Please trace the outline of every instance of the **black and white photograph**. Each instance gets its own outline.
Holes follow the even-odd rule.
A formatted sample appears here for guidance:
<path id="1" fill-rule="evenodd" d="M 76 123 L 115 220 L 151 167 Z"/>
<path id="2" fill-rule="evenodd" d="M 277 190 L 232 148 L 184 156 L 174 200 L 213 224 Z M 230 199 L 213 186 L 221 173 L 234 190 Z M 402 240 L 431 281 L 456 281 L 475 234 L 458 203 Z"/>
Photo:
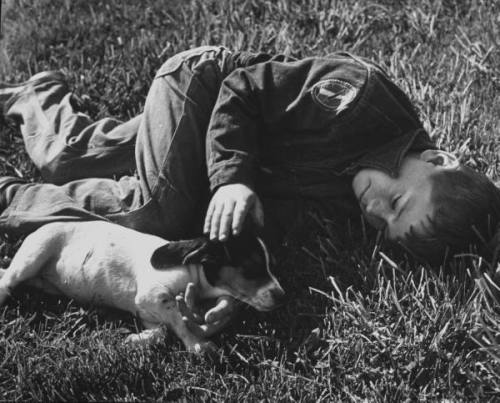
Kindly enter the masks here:
<path id="1" fill-rule="evenodd" d="M 0 0 L 0 401 L 331 402 L 500 401 L 500 2 L 491 0 Z"/>

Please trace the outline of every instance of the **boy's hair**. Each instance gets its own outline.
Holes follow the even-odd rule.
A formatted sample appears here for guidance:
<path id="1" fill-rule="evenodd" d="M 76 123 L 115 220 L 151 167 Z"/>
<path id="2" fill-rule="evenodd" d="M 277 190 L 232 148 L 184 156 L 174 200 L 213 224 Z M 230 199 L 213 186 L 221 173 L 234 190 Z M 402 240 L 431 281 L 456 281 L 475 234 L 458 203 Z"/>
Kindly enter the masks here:
<path id="1" fill-rule="evenodd" d="M 424 226 L 425 230 L 422 235 L 410 230 L 401 243 L 418 257 L 432 264 L 444 263 L 446 257 L 475 250 L 489 258 L 496 254 L 497 232 L 500 221 L 500 191 L 485 175 L 461 165 L 457 170 L 444 170 L 432 175 L 433 187 L 431 197 L 434 207 L 434 213 L 432 217 L 428 217 L 428 221 Z"/>

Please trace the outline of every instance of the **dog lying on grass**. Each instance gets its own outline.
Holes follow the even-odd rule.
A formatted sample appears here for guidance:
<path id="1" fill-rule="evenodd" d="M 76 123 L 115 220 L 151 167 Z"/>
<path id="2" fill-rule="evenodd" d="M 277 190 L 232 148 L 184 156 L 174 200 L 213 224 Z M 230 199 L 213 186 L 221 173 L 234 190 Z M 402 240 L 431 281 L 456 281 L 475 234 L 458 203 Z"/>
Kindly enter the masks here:
<path id="1" fill-rule="evenodd" d="M 176 296 L 183 292 L 189 283 L 194 283 L 198 289 L 200 298 L 214 298 L 225 295 L 229 295 L 250 305 L 259 311 L 268 311 L 278 306 L 283 301 L 284 291 L 270 271 L 268 253 L 264 244 L 259 238 L 245 234 L 232 238 L 225 243 L 211 242 L 204 238 L 182 241 L 169 241 L 104 221 L 87 222 L 58 222 L 45 225 L 27 237 L 15 255 L 8 269 L 0 269 L 0 306 L 4 302 L 13 288 L 23 282 L 54 294 L 65 295 L 80 302 L 114 307 L 138 315 L 146 329 L 142 333 L 130 335 L 127 341 L 140 342 L 160 340 L 163 335 L 163 325 L 174 332 L 183 342 L 188 351 L 200 352 L 213 349 L 212 344 L 189 331 L 176 305 Z"/>

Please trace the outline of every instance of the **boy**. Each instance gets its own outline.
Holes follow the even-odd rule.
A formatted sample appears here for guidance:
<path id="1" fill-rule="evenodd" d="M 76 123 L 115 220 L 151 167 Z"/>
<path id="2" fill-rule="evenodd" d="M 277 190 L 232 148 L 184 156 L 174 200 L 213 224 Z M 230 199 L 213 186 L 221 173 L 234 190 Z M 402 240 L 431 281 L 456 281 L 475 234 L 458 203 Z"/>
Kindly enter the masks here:
<path id="1" fill-rule="evenodd" d="M 265 225 L 268 241 L 280 239 L 300 210 L 301 200 L 357 200 L 369 222 L 385 233 L 387 239 L 400 242 L 431 260 L 440 259 L 446 247 L 455 252 L 478 240 L 488 240 L 499 221 L 497 189 L 487 179 L 460 166 L 453 155 L 435 149 L 407 97 L 376 64 L 346 53 L 338 53 L 326 57 L 295 60 L 281 56 L 232 52 L 222 47 L 205 46 L 174 55 L 160 68 L 151 86 L 142 115 L 124 124 L 108 118 L 93 124 L 87 116 L 75 111 L 76 98 L 71 95 L 61 73 L 42 73 L 19 85 L 3 85 L 0 94 L 6 117 L 19 123 L 28 153 L 48 184 L 25 183 L 19 179 L 6 177 L 0 181 L 0 229 L 5 232 L 26 233 L 49 221 L 104 219 L 170 239 L 194 236 L 202 230 L 213 239 L 225 240 L 231 233 L 238 234 L 248 214 L 260 226 Z M 226 317 L 231 305 L 226 299 L 211 310 L 206 318 L 210 323 Z M 188 288 L 182 310 L 194 321 L 188 310 L 193 306 L 194 289 Z M 458 212 L 467 214 L 458 218 L 448 214 L 450 195 Z M 136 169 L 136 176 L 123 175 L 119 180 L 109 179 L 131 169 Z M 444 196 L 438 180 L 452 185 Z M 219 327 L 202 325 L 198 331 L 208 333 Z M 451 221 L 454 225 L 451 232 L 442 228 Z M 472 177 L 458 195 L 461 183 Z"/>

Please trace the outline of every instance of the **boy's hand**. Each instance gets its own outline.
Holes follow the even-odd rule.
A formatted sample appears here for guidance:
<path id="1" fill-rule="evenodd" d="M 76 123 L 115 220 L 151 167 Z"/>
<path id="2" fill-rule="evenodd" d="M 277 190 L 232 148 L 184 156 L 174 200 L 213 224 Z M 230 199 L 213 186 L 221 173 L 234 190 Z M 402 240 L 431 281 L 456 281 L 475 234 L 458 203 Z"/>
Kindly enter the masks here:
<path id="1" fill-rule="evenodd" d="M 230 320 L 241 305 L 239 301 L 229 296 L 223 296 L 218 298 L 215 306 L 210 309 L 203 315 L 196 302 L 197 296 L 197 289 L 193 283 L 189 283 L 186 288 L 185 294 L 176 296 L 177 306 L 182 316 L 184 322 L 191 332 L 201 338 L 208 338 L 220 331 Z"/>
<path id="2" fill-rule="evenodd" d="M 229 236 L 230 233 L 236 235 L 240 233 L 247 214 L 250 213 L 255 223 L 259 226 L 263 226 L 264 222 L 264 216 L 262 204 L 256 193 L 244 184 L 230 184 L 219 187 L 211 199 L 208 207 L 204 225 L 204 233 L 209 234 L 211 240 L 217 239 L 224 242 Z"/>

